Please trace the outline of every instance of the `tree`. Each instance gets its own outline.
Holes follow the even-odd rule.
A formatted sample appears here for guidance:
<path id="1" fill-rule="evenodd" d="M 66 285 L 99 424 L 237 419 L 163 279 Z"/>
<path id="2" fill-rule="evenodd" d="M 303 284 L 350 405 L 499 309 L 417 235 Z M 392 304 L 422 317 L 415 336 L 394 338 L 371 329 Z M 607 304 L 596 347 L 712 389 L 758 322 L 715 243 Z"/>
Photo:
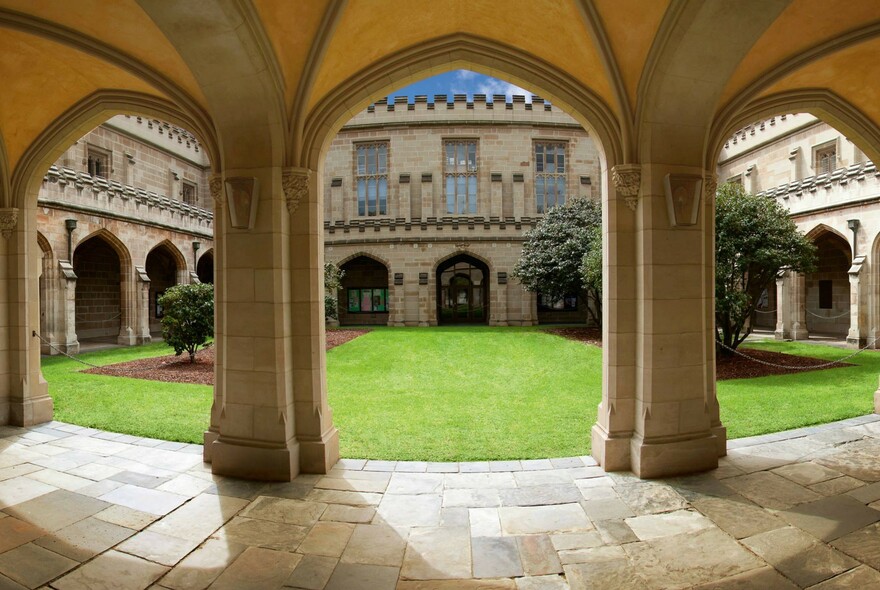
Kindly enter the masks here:
<path id="1" fill-rule="evenodd" d="M 519 279 L 526 290 L 541 293 L 550 299 L 557 300 L 574 293 L 586 294 L 588 313 L 597 324 L 601 323 L 601 206 L 588 197 L 577 197 L 570 200 L 566 205 L 550 209 L 536 227 L 526 233 L 521 256 L 513 271 L 513 276 Z M 598 282 L 595 275 L 595 263 L 598 258 Z M 585 264 L 589 272 L 586 278 L 584 272 Z"/>
<path id="2" fill-rule="evenodd" d="M 345 273 L 338 265 L 332 262 L 325 262 L 324 269 L 324 284 L 325 292 L 324 301 L 325 319 L 338 319 L 338 303 L 336 294 L 341 285 L 341 280 Z"/>
<path id="3" fill-rule="evenodd" d="M 186 350 L 189 354 L 190 363 L 194 363 L 197 350 L 207 342 L 214 334 L 214 292 L 212 284 L 189 284 L 170 287 L 159 297 L 158 302 L 162 307 L 164 315 L 161 320 L 163 338 L 168 345 L 174 348 L 175 354 L 179 356 Z"/>
<path id="4" fill-rule="evenodd" d="M 775 200 L 746 193 L 740 184 L 727 183 L 719 187 L 716 198 L 716 219 L 715 304 L 716 340 L 721 346 L 721 354 L 729 354 L 752 332 L 749 319 L 755 310 L 762 292 L 773 284 L 778 273 L 785 268 L 798 272 L 811 272 L 816 266 L 816 248 L 797 228 L 786 212 Z"/>

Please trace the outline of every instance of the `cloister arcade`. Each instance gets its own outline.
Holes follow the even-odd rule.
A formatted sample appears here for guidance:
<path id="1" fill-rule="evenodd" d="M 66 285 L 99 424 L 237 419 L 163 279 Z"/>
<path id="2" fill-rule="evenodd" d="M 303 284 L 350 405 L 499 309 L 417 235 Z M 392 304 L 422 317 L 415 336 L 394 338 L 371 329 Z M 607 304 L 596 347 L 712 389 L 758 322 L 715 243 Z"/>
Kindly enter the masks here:
<path id="1" fill-rule="evenodd" d="M 338 436 L 327 401 L 323 322 L 322 155 L 341 124 L 388 91 L 433 73 L 462 67 L 503 78 L 536 91 L 573 116 L 600 143 L 605 243 L 603 305 L 603 396 L 592 438 L 593 455 L 606 470 L 630 469 L 643 478 L 712 469 L 726 450 L 726 436 L 715 393 L 713 326 L 713 241 L 715 161 L 730 132 L 769 114 L 808 111 L 835 125 L 876 162 L 880 153 L 880 103 L 874 101 L 880 16 L 874 1 L 812 3 L 799 0 L 743 0 L 739 2 L 578 0 L 553 3 L 509 1 L 502 12 L 489 1 L 454 5 L 390 0 L 378 11 L 368 2 L 206 1 L 196 13 L 190 3 L 120 0 L 107 20 L 62 5 L 4 1 L 0 14 L 3 88 L 0 92 L 0 252 L 5 318 L 0 345 L 0 423 L 33 424 L 52 419 L 52 405 L 39 369 L 39 342 L 30 335 L 39 325 L 39 269 L 42 252 L 36 237 L 36 194 L 44 172 L 66 145 L 113 114 L 138 112 L 176 123 L 198 134 L 215 170 L 210 189 L 215 200 L 216 381 L 210 429 L 205 436 L 205 455 L 215 473 L 261 479 L 288 480 L 300 472 L 325 473 L 338 459 Z"/>

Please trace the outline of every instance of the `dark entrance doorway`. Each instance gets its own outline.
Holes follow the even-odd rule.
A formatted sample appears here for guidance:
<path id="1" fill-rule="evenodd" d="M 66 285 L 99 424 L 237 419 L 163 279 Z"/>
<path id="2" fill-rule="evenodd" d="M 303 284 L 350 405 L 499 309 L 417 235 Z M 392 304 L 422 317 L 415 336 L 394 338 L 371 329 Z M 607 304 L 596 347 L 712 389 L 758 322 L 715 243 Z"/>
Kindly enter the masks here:
<path id="1" fill-rule="evenodd" d="M 438 324 L 486 324 L 488 317 L 488 266 L 469 255 L 460 255 L 446 261 L 437 268 L 437 286 Z"/>

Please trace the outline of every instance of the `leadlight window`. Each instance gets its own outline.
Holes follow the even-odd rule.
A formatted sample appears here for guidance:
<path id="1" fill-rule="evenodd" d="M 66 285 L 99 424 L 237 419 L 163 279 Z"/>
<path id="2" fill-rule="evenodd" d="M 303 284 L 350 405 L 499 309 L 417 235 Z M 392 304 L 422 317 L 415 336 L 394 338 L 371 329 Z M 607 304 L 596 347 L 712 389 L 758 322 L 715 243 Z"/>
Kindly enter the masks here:
<path id="1" fill-rule="evenodd" d="M 90 145 L 87 149 L 87 167 L 89 175 L 93 177 L 109 178 L 110 169 L 110 152 Z"/>
<path id="2" fill-rule="evenodd" d="M 535 143 L 535 193 L 537 214 L 545 213 L 552 207 L 564 205 L 566 198 L 566 176 L 565 162 L 566 143 L 548 143 Z"/>
<path id="3" fill-rule="evenodd" d="M 571 294 L 555 300 L 548 296 L 538 292 L 538 309 L 542 311 L 577 311 L 578 305 L 578 298 L 576 294 Z"/>
<path id="4" fill-rule="evenodd" d="M 357 144 L 356 149 L 356 181 L 358 205 L 358 215 L 366 216 L 387 215 L 388 187 L 388 157 L 389 147 L 386 141 L 366 144 Z"/>
<path id="5" fill-rule="evenodd" d="M 832 145 L 828 146 L 815 149 L 815 162 L 814 166 L 816 174 L 829 174 L 835 170 L 837 161 L 836 145 Z"/>
<path id="6" fill-rule="evenodd" d="M 187 204 L 194 205 L 197 199 L 197 185 L 194 183 L 186 181 L 182 181 L 181 192 L 182 201 Z"/>
<path id="7" fill-rule="evenodd" d="M 456 215 L 467 214 L 476 214 L 477 204 L 477 142 L 473 140 L 450 140 L 444 142 L 444 165 L 447 209 L 447 213 Z"/>
<path id="8" fill-rule="evenodd" d="M 381 313 L 388 312 L 387 299 L 388 301 L 388 289 L 384 288 L 351 288 L 347 290 L 348 298 L 348 304 L 347 309 L 349 313 Z"/>

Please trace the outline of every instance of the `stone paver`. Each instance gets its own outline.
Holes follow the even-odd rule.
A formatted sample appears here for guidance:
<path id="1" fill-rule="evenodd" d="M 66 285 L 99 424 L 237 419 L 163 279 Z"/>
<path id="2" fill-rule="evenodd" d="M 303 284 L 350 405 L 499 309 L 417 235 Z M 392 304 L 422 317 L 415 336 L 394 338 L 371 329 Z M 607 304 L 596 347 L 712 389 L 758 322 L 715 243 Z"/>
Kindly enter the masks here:
<path id="1" fill-rule="evenodd" d="M 444 464 L 425 462 L 342 461 L 325 476 L 307 475 L 288 483 L 253 482 L 213 476 L 194 445 L 169 444 L 55 423 L 49 429 L 0 429 L 0 588 L 117 589 L 293 588 L 307 590 L 578 590 L 585 589 L 810 590 L 880 587 L 880 477 L 880 429 L 849 420 L 843 424 L 736 441 L 714 472 L 645 482 L 626 472 L 606 474 L 588 458 Z"/>

